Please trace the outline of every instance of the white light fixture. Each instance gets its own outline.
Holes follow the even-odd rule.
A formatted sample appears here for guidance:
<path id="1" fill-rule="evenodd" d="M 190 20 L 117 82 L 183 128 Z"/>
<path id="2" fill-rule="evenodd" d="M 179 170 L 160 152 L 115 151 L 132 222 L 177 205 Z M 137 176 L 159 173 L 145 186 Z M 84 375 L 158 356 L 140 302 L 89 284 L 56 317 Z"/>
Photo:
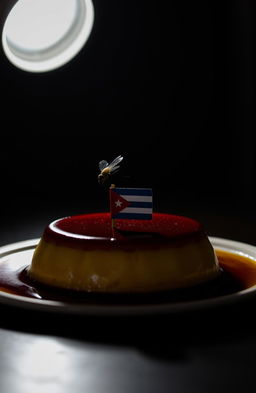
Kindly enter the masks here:
<path id="1" fill-rule="evenodd" d="M 70 61 L 82 48 L 86 42 L 90 34 L 93 25 L 94 17 L 94 10 L 91 0 L 19 0 L 13 8 L 7 18 L 3 29 L 2 42 L 4 51 L 8 59 L 17 67 L 23 70 L 31 72 L 46 72 L 60 67 Z"/>

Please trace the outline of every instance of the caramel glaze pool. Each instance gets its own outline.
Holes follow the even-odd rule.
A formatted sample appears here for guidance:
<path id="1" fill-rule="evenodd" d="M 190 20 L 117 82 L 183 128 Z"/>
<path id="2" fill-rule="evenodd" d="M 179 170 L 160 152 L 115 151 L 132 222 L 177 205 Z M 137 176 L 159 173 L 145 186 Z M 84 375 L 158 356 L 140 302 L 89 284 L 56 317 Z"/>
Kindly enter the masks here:
<path id="1" fill-rule="evenodd" d="M 221 274 L 216 278 L 206 283 L 197 285 L 190 288 L 159 292 L 130 294 L 99 294 L 66 290 L 62 290 L 43 285 L 30 279 L 27 273 L 28 266 L 24 266 L 24 262 L 20 267 L 13 268 L 11 261 L 3 261 L 0 265 L 0 291 L 30 298 L 45 300 L 63 301 L 71 303 L 87 304 L 155 304 L 172 303 L 200 300 L 231 294 L 256 285 L 256 261 L 247 257 L 220 250 L 215 250 L 218 258 L 221 269 Z"/>

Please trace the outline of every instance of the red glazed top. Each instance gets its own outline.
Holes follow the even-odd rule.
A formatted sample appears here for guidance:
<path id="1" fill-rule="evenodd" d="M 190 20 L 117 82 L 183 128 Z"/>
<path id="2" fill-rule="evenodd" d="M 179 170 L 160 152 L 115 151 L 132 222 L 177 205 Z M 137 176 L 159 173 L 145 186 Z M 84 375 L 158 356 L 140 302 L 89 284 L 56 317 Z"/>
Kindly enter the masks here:
<path id="1" fill-rule="evenodd" d="M 100 249 L 113 250 L 118 248 L 132 251 L 135 248 L 156 248 L 175 243 L 180 244 L 181 242 L 198 239 L 204 233 L 201 224 L 197 221 L 186 217 L 157 213 L 153 214 L 152 220 L 115 220 L 115 228 L 113 232 L 111 222 L 111 218 L 109 213 L 97 213 L 93 214 L 87 214 L 62 218 L 53 222 L 45 229 L 43 237 L 45 241 L 73 248 L 92 249 Z"/>

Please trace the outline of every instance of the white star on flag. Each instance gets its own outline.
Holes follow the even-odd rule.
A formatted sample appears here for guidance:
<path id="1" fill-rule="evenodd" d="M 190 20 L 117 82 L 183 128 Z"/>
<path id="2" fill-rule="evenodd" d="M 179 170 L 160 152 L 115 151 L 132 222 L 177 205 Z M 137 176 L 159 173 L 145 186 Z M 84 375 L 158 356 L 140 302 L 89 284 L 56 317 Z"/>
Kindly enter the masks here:
<path id="1" fill-rule="evenodd" d="M 118 199 L 115 203 L 116 207 L 121 207 L 122 206 L 122 202 L 119 200 Z"/>

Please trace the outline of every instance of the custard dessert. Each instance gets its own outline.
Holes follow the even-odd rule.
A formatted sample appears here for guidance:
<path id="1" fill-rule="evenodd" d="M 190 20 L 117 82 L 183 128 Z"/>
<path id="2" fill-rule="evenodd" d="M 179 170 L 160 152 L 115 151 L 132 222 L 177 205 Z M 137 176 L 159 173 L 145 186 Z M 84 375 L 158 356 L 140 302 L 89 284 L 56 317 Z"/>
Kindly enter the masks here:
<path id="1" fill-rule="evenodd" d="M 35 250 L 28 274 L 35 281 L 55 287 L 97 293 L 129 293 L 162 291 L 193 286 L 213 279 L 218 276 L 220 270 L 217 258 L 212 246 L 200 223 L 190 218 L 166 214 L 154 213 L 152 220 L 115 220 L 115 225 L 113 229 L 110 213 L 96 213 L 67 217 L 56 220 L 47 226 L 40 241 Z"/>

